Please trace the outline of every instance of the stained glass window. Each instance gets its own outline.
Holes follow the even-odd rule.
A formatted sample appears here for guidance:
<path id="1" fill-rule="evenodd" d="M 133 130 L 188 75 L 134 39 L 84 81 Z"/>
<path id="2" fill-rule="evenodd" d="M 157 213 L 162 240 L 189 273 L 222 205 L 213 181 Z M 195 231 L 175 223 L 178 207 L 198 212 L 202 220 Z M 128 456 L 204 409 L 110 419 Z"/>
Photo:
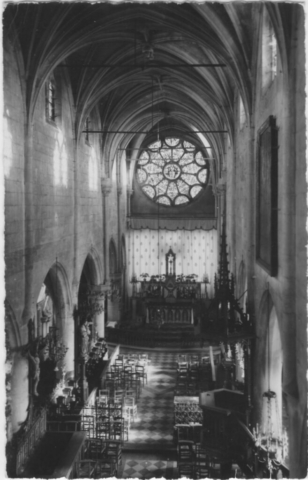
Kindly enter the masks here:
<path id="1" fill-rule="evenodd" d="M 136 178 L 144 193 L 154 201 L 161 204 L 170 206 L 175 205 L 184 205 L 192 201 L 202 190 L 208 179 L 208 163 L 203 153 L 200 148 L 187 141 L 183 141 L 177 138 L 170 137 L 151 144 L 142 152 L 137 163 L 137 167 Z"/>

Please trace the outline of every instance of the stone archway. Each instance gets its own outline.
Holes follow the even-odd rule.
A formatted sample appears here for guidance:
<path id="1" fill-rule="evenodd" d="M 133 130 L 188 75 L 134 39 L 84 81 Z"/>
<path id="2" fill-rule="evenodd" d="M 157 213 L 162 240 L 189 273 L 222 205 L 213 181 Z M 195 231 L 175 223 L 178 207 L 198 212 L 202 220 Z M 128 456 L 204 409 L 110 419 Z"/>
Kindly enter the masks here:
<path id="1" fill-rule="evenodd" d="M 101 279 L 101 275 L 95 259 L 92 253 L 88 253 L 83 266 L 80 278 L 78 293 L 78 308 L 81 312 L 81 307 L 88 302 L 89 295 L 92 287 L 99 284 Z M 82 322 L 85 319 L 81 319 Z"/>
<path id="2" fill-rule="evenodd" d="M 68 279 L 65 269 L 60 262 L 56 261 L 49 269 L 37 297 L 36 306 L 36 314 L 34 324 L 34 333 L 37 338 L 38 336 L 45 337 L 48 333 L 50 328 L 56 327 L 59 338 L 59 341 L 65 345 L 68 350 L 58 366 L 65 374 L 66 378 L 72 378 L 74 375 L 74 326 L 72 300 Z M 46 358 L 41 358 L 41 361 L 45 362 Z"/>

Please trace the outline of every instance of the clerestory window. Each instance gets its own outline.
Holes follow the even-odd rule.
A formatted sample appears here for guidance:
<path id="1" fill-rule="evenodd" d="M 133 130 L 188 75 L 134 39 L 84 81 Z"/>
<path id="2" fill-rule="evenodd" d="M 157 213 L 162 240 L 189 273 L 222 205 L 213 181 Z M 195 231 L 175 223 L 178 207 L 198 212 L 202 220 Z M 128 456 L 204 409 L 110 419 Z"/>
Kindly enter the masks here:
<path id="1" fill-rule="evenodd" d="M 200 148 L 187 141 L 172 137 L 154 142 L 144 149 L 137 162 L 137 180 L 145 194 L 156 203 L 162 204 L 168 206 L 176 206 L 188 204 L 199 195 L 207 183 L 208 177 L 208 162 Z"/>
<path id="2" fill-rule="evenodd" d="M 265 7 L 263 13 L 262 36 L 262 88 L 266 90 L 275 78 L 277 74 L 277 42 L 273 26 L 266 8 Z"/>
<path id="3" fill-rule="evenodd" d="M 52 121 L 54 122 L 56 118 L 56 103 L 55 94 L 56 90 L 55 83 L 53 79 L 49 79 L 46 84 L 46 116 L 47 120 Z"/>

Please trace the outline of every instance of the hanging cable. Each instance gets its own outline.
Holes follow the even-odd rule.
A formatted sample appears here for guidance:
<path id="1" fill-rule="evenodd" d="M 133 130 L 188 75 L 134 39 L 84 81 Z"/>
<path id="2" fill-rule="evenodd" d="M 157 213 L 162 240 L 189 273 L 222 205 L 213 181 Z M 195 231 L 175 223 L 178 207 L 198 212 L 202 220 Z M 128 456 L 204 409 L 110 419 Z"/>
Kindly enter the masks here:
<path id="1" fill-rule="evenodd" d="M 270 391 L 270 307 L 269 303 L 270 299 L 269 288 L 269 281 L 268 284 L 268 302 L 267 307 L 268 313 L 267 311 L 268 321 L 268 391 Z"/>
<path id="2" fill-rule="evenodd" d="M 154 100 L 153 99 L 154 89 L 153 76 L 152 78 L 152 129 L 153 127 L 153 104 Z"/>
<path id="3" fill-rule="evenodd" d="M 160 266 L 161 262 L 160 253 L 160 238 L 159 240 L 160 234 L 160 228 L 159 230 L 160 222 L 160 207 L 158 202 L 158 204 L 158 237 L 158 275 L 160 275 L 161 270 Z"/>

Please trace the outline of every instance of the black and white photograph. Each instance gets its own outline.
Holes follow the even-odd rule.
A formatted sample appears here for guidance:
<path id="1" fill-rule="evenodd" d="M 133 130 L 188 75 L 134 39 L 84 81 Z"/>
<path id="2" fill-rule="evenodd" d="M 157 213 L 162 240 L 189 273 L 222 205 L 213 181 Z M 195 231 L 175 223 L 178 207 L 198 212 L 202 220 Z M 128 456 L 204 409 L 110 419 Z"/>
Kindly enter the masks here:
<path id="1" fill-rule="evenodd" d="M 1 247 L 2 379 L 5 384 L 2 406 L 2 478 L 36 479 L 224 479 L 307 478 L 307 206 L 306 37 L 308 8 L 306 2 L 256 1 L 13 1 L 2 1 L 2 94 Z"/>

